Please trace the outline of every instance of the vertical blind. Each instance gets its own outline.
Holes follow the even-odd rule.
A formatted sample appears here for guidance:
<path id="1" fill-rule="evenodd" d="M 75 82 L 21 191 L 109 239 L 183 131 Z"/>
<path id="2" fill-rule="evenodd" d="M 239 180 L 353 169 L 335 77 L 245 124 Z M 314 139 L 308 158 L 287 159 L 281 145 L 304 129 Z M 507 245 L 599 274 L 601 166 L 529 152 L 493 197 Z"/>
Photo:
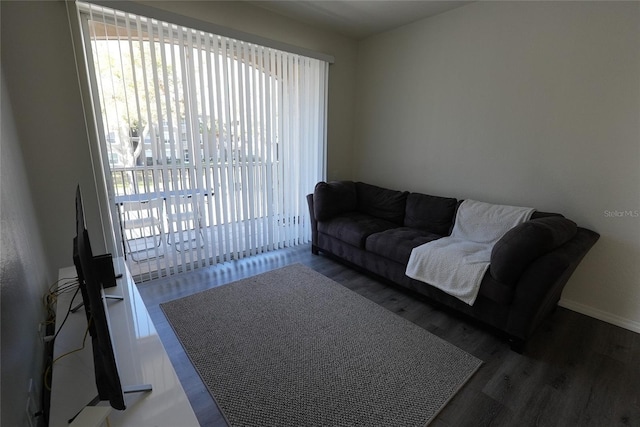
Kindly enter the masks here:
<path id="1" fill-rule="evenodd" d="M 307 242 L 311 236 L 305 197 L 325 175 L 326 135 L 327 62 L 99 6 L 78 3 L 92 88 L 105 173 L 114 216 L 121 223 L 113 225 L 122 240 L 124 251 L 136 259 L 136 271 L 159 276 Z M 150 203 L 160 200 L 162 207 L 151 212 Z M 137 234 L 129 234 L 136 224 L 140 226 Z"/>

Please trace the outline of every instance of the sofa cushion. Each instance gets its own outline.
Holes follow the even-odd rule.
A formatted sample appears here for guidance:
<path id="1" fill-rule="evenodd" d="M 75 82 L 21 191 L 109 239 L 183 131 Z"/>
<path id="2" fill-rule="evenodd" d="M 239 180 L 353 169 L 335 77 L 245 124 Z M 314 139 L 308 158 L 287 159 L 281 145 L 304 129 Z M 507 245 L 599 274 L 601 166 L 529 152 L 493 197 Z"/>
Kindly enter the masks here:
<path id="1" fill-rule="evenodd" d="M 527 221 L 509 230 L 494 246 L 492 250 L 489 273 L 498 281 L 509 284 L 518 280 L 524 270 L 533 260 L 563 244 L 572 238 L 577 233 L 577 227 L 574 222 L 561 216 L 548 216 Z"/>
<path id="2" fill-rule="evenodd" d="M 366 250 L 405 265 L 407 265 L 412 249 L 423 244 L 440 238 L 441 236 L 427 231 L 414 228 L 404 227 L 397 227 L 370 235 L 366 240 L 365 247 Z"/>
<path id="3" fill-rule="evenodd" d="M 326 220 L 340 214 L 357 210 L 357 199 L 355 183 L 352 181 L 334 181 L 332 182 L 320 182 L 315 186 L 313 199 L 314 213 L 316 220 L 321 221 Z"/>
<path id="4" fill-rule="evenodd" d="M 331 236 L 344 242 L 359 248 L 364 248 L 367 237 L 375 233 L 397 227 L 394 223 L 368 215 L 356 212 L 351 213 L 334 217 L 329 220 L 318 222 L 318 231 Z"/>
<path id="5" fill-rule="evenodd" d="M 448 235 L 451 228 L 456 210 L 457 202 L 456 198 L 448 198 L 428 195 L 417 193 L 410 193 L 407 198 L 404 222 L 404 226 L 417 228 L 431 232 L 442 236 Z"/>
<path id="6" fill-rule="evenodd" d="M 369 184 L 358 182 L 356 184 L 358 204 L 358 211 L 374 216 L 374 217 L 390 221 L 398 225 L 402 225 L 404 220 L 405 212 L 406 200 L 409 193 L 400 191 L 386 189 Z"/>

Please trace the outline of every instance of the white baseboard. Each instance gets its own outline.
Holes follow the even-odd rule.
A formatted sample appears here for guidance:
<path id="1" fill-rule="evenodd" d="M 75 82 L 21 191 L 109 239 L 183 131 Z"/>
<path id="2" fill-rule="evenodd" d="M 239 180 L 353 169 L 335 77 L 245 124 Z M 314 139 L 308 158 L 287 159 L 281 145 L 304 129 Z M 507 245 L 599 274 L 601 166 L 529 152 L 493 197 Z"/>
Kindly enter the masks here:
<path id="1" fill-rule="evenodd" d="M 568 309 L 603 321 L 640 334 L 640 322 L 635 321 L 628 319 L 588 306 L 569 300 L 561 299 L 558 304 L 560 306 Z"/>

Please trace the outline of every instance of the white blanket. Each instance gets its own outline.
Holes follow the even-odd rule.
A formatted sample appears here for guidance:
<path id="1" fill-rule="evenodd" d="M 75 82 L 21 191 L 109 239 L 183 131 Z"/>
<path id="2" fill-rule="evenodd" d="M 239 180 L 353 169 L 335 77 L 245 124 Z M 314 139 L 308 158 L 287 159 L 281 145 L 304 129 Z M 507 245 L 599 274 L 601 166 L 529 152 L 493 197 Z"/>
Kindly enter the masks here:
<path id="1" fill-rule="evenodd" d="M 406 275 L 414 279 L 425 282 L 471 305 L 475 302 L 483 276 L 488 268 L 492 249 L 495 243 L 512 228 L 530 219 L 531 215 L 535 210 L 531 208 L 497 205 L 466 199 L 459 207 L 451 236 L 442 238 L 417 247 L 413 249 L 406 269 Z"/>

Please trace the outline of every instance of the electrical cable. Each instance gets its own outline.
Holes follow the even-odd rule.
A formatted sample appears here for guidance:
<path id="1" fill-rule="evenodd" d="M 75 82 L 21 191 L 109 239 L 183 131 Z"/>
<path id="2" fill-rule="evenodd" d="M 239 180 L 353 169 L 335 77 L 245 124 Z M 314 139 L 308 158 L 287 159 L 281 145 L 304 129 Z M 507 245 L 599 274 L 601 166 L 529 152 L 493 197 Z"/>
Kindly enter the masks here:
<path id="1" fill-rule="evenodd" d="M 51 284 L 43 298 L 43 303 L 47 312 L 47 320 L 43 323 L 47 324 L 51 324 L 55 322 L 56 313 L 54 308 L 58 298 L 62 294 L 74 291 L 75 287 L 79 285 L 78 277 L 71 277 L 69 278 L 62 278 Z"/>
<path id="2" fill-rule="evenodd" d="M 55 340 L 62 329 L 68 318 L 71 312 L 74 302 L 75 299 L 80 289 L 79 285 L 71 299 L 67 312 L 57 331 L 54 335 L 51 341 L 55 342 Z"/>

